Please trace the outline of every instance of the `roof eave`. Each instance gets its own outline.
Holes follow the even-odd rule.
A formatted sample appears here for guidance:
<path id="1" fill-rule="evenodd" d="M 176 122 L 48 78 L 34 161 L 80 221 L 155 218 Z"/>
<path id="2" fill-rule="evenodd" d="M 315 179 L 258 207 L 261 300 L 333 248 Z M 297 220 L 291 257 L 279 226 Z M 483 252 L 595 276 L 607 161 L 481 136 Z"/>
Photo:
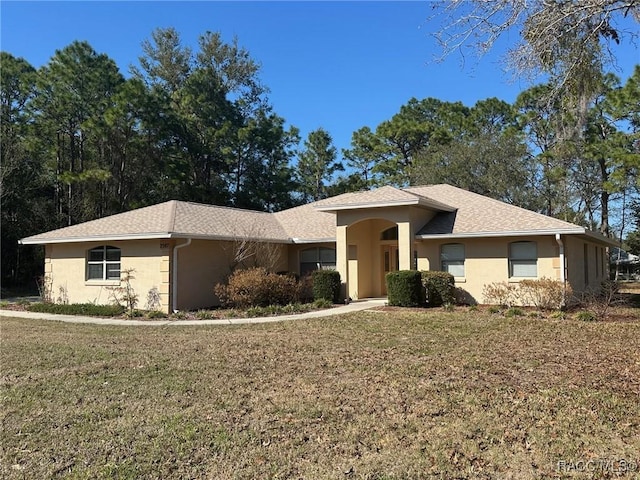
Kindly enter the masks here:
<path id="1" fill-rule="evenodd" d="M 24 245 L 41 245 L 67 243 L 75 243 L 109 241 L 143 240 L 150 239 L 167 239 L 172 238 L 172 234 L 167 232 L 162 232 L 158 233 L 129 234 L 115 235 L 100 235 L 90 236 L 46 238 L 28 237 L 19 240 L 18 243 Z"/>
<path id="2" fill-rule="evenodd" d="M 214 235 L 198 234 L 178 233 L 174 233 L 170 238 L 179 238 L 183 239 L 187 238 L 205 240 L 228 241 L 238 241 L 240 238 L 244 241 L 287 244 L 294 243 L 292 239 L 290 238 L 253 237 L 245 237 L 238 235 L 234 236 L 228 235 Z"/>
<path id="3" fill-rule="evenodd" d="M 291 239 L 293 244 L 303 244 L 324 243 L 333 243 L 337 242 L 335 237 L 326 237 L 324 238 L 293 238 Z"/>
<path id="4" fill-rule="evenodd" d="M 361 203 L 353 203 L 329 205 L 325 206 L 313 206 L 317 211 L 326 212 L 333 212 L 341 210 L 353 210 L 373 208 L 398 207 L 407 206 L 419 206 L 446 212 L 452 212 L 458 209 L 438 202 L 432 201 L 422 198 L 414 198 L 416 199 L 411 199 L 392 201 L 369 202 Z"/>
<path id="5" fill-rule="evenodd" d="M 600 233 L 585 229 L 584 234 L 591 239 L 599 242 L 604 243 L 610 246 L 620 246 L 621 242 L 611 238 L 605 236 Z"/>
<path id="6" fill-rule="evenodd" d="M 129 234 L 117 235 L 99 235 L 93 236 L 71 237 L 48 238 L 42 239 L 29 237 L 19 240 L 19 244 L 28 245 L 39 245 L 69 243 L 100 242 L 111 241 L 143 240 L 164 239 L 178 238 L 183 239 L 187 238 L 209 240 L 234 241 L 241 237 L 237 236 L 213 235 L 199 234 L 162 232 L 162 233 Z M 286 244 L 293 243 L 293 240 L 289 238 L 276 238 L 266 237 L 264 238 L 252 237 L 247 239 L 251 241 L 273 243 L 282 243 Z"/>

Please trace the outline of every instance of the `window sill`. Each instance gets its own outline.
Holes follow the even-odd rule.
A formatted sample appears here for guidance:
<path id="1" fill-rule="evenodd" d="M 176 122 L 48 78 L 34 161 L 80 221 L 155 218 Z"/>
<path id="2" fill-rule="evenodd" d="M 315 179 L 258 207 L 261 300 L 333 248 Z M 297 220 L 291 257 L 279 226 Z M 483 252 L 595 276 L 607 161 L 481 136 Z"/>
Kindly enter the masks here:
<path id="1" fill-rule="evenodd" d="M 521 281 L 528 280 L 536 280 L 539 278 L 537 277 L 514 277 L 508 279 L 508 283 L 520 283 Z"/>
<path id="2" fill-rule="evenodd" d="M 85 283 L 86 286 L 118 286 L 121 284 L 120 280 L 86 280 Z"/>
<path id="3" fill-rule="evenodd" d="M 454 283 L 466 283 L 466 277 L 454 277 Z"/>

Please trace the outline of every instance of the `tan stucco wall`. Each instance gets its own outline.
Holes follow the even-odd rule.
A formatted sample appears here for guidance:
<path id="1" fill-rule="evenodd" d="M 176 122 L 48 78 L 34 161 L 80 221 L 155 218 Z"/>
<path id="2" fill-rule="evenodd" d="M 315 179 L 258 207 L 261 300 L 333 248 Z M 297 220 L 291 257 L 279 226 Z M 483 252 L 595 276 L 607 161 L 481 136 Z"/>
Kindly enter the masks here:
<path id="1" fill-rule="evenodd" d="M 114 281 L 86 281 L 86 256 L 88 250 L 105 244 L 104 242 L 87 242 L 83 243 L 55 244 L 47 245 L 45 251 L 45 274 L 51 281 L 52 297 L 54 301 L 61 301 L 65 291 L 69 303 L 83 303 L 112 304 L 109 287 L 119 286 L 120 282 Z M 139 298 L 138 306 L 144 309 L 148 292 L 155 287 L 160 291 L 164 311 L 168 310 L 168 275 L 169 249 L 166 241 L 154 240 L 142 240 L 138 241 L 108 241 L 107 244 L 121 249 L 121 271 L 132 269 L 134 278 L 130 283 Z"/>
<path id="2" fill-rule="evenodd" d="M 454 240 L 425 240 L 417 243 L 419 270 L 441 270 L 440 251 L 442 245 L 450 243 L 462 243 L 465 247 L 465 277 L 456 279 L 456 287 L 466 293 L 466 300 L 471 302 L 484 303 L 483 290 L 485 285 L 495 282 L 504 282 L 517 283 L 520 279 L 510 279 L 508 265 L 509 243 L 519 241 L 535 241 L 537 245 L 538 258 L 537 269 L 537 278 L 545 277 L 560 280 L 559 248 L 553 236 L 542 236 L 540 237 L 515 237 Z"/>
<path id="3" fill-rule="evenodd" d="M 134 269 L 131 285 L 138 296 L 138 308 L 145 309 L 148 292 L 155 287 L 160 292 L 161 308 L 166 314 L 170 309 L 189 310 L 217 305 L 219 302 L 213 291 L 215 284 L 225 281 L 230 271 L 230 256 L 235 248 L 231 242 L 195 240 L 188 246 L 178 250 L 178 276 L 177 305 L 173 306 L 173 291 L 170 286 L 173 279 L 173 246 L 184 244 L 186 240 L 142 240 L 138 241 L 111 241 L 107 244 L 121 249 L 121 270 Z M 60 287 L 65 292 L 69 303 L 85 303 L 112 304 L 109 288 L 121 285 L 119 281 L 86 281 L 86 256 L 89 249 L 106 244 L 103 242 L 46 245 L 45 253 L 45 274 L 50 278 L 54 302 L 62 297 Z M 275 264 L 275 271 L 287 270 L 287 245 L 274 245 L 278 258 Z"/>
<path id="4" fill-rule="evenodd" d="M 606 251 L 603 246 L 578 237 L 564 237 L 565 253 L 569 266 L 567 270 L 567 280 L 578 297 L 582 292 L 597 288 L 602 282 L 608 278 L 608 261 Z M 588 273 L 588 283 L 585 282 L 585 267 Z M 585 245 L 587 249 L 587 262 L 585 266 Z"/>
<path id="5" fill-rule="evenodd" d="M 223 283 L 231 272 L 231 259 L 237 246 L 230 242 L 210 240 L 193 240 L 191 244 L 178 250 L 178 281 L 177 304 L 173 309 L 182 310 L 192 310 L 219 305 L 219 300 L 214 292 L 214 286 L 219 283 Z M 270 247 L 276 250 L 278 259 L 273 266 L 269 266 L 275 271 L 287 270 L 287 246 L 274 244 Z M 250 260 L 248 266 L 252 266 Z M 178 243 L 185 243 L 184 240 Z"/>

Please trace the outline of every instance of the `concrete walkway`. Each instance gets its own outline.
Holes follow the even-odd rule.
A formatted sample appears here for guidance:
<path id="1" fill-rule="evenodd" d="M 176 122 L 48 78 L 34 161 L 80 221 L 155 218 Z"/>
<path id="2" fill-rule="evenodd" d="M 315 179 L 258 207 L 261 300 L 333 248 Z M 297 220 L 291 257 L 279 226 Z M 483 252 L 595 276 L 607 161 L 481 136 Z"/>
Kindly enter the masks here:
<path id="1" fill-rule="evenodd" d="M 365 310 L 386 304 L 387 298 L 378 298 L 351 302 L 350 304 L 326 309 L 297 314 L 274 316 L 267 317 L 188 320 L 157 319 L 143 320 L 106 318 L 70 315 L 63 315 L 33 312 L 8 310 L 0 309 L 0 318 L 9 317 L 56 321 L 71 323 L 106 325 L 129 326 L 182 326 L 205 325 L 223 325 L 269 323 L 293 320 L 299 320 L 326 317 Z"/>

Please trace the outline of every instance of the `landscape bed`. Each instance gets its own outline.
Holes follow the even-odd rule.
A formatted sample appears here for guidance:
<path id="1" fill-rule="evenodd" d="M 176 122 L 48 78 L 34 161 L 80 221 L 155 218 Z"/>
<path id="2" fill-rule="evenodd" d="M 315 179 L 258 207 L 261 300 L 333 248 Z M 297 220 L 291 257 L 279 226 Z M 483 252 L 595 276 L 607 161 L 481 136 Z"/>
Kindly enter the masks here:
<path id="1" fill-rule="evenodd" d="M 268 324 L 216 327 L 116 327 L 2 318 L 2 458 L 0 475 L 4 478 L 212 478 L 399 479 L 438 478 L 637 478 L 640 459 L 640 323 L 637 309 L 627 309 L 628 322 L 596 322 L 504 316 L 458 308 L 450 313 L 439 309 L 412 311 L 372 311 L 323 319 Z"/>

